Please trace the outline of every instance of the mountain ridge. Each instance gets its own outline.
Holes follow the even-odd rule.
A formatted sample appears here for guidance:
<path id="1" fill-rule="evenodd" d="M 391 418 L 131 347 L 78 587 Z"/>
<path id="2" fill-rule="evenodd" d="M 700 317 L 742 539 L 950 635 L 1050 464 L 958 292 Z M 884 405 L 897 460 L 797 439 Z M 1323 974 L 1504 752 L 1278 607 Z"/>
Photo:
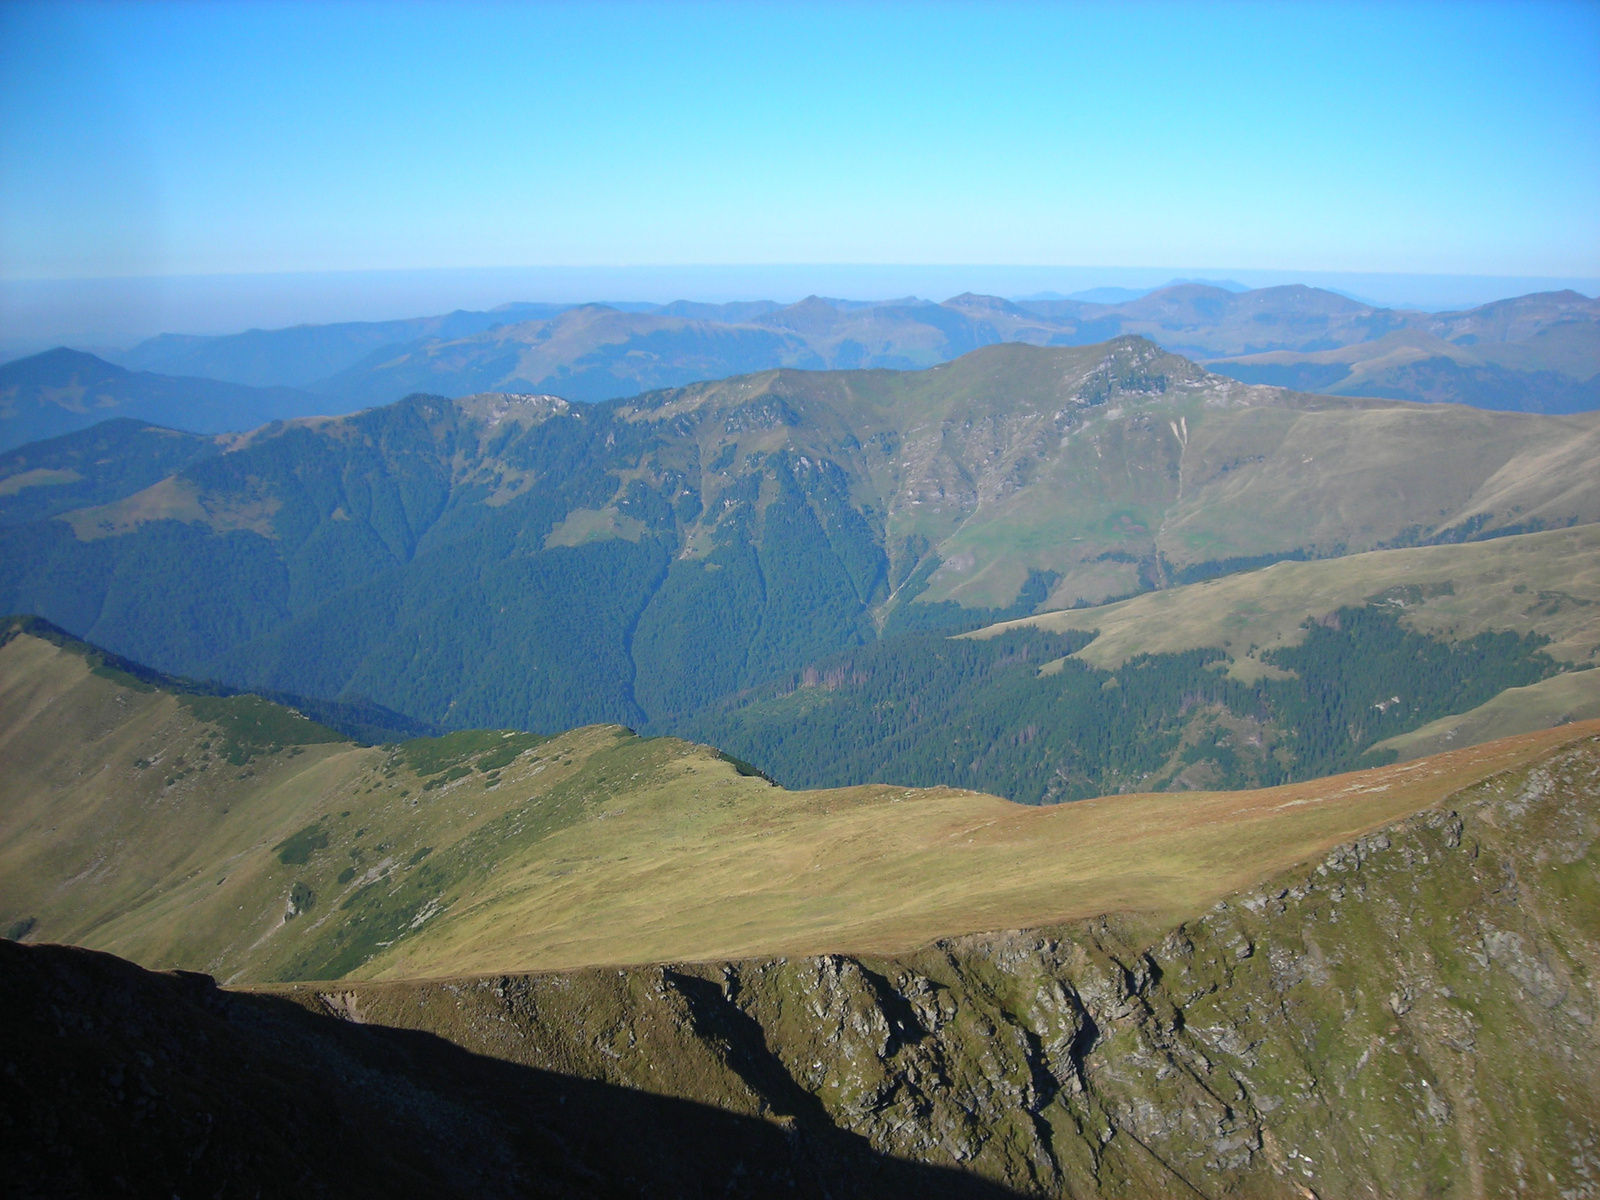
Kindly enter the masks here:
<path id="1" fill-rule="evenodd" d="M 506 305 L 486 313 L 455 313 L 403 321 L 302 327 L 205 338 L 163 335 L 117 357 L 127 366 L 201 375 L 257 386 L 277 384 L 312 390 L 333 410 L 391 401 L 412 390 L 461 395 L 483 390 L 544 391 L 588 402 L 774 366 L 924 368 L 1000 340 L 1077 346 L 1135 333 L 1228 372 L 1279 371 L 1255 381 L 1350 389 L 1369 377 L 1384 395 L 1550 412 L 1595 407 L 1586 385 L 1600 375 L 1600 306 L 1578 293 L 1535 294 L 1442 315 L 1380 308 L 1322 289 L 1293 285 L 1239 292 L 1202 283 L 1174 283 L 1120 303 L 957 296 L 941 305 L 909 299 L 860 303 L 811 297 L 788 307 L 765 301 L 728 304 Z M 1424 373 L 1374 370 L 1329 380 L 1328 365 L 1298 358 L 1372 342 L 1401 330 L 1432 334 L 1453 347 Z M 598 323 L 578 309 L 603 310 L 612 317 Z M 1230 363 L 1266 353 L 1285 361 Z M 1466 376 L 1445 366 L 1461 360 Z"/>
<path id="2" fill-rule="evenodd" d="M 964 789 L 871 785 L 789 793 L 717 749 L 601 725 L 545 736 L 487 729 L 361 748 L 293 711 L 250 697 L 215 697 L 174 690 L 147 672 L 132 676 L 89 649 L 18 627 L 0 648 L 1 751 L 14 766 L 0 783 L 0 923 L 32 937 L 73 941 L 157 966 L 207 971 L 235 981 L 416 977 L 783 953 L 902 952 L 942 937 L 1124 912 L 1155 923 L 1196 917 L 1223 895 L 1600 729 L 1593 721 L 1397 764 L 1260 791 L 1111 796 L 1043 809 Z"/>
<path id="3" fill-rule="evenodd" d="M 385 408 L 266 427 L 134 494 L 0 530 L 0 608 L 32 612 L 161 670 L 304 695 L 360 695 L 429 723 L 554 729 L 605 720 L 641 728 L 902 628 L 950 631 L 1171 585 L 1185 572 L 1223 572 L 1277 558 L 1337 556 L 1395 544 L 1477 539 L 1600 519 L 1600 488 L 1587 468 L 1600 427 L 1593 416 L 1547 417 L 1290 393 L 1231 382 L 1134 337 L 1093 348 L 1043 348 L 1001 343 L 921 373 L 771 371 L 587 407 L 548 397 L 413 398 Z"/>
<path id="4" fill-rule="evenodd" d="M 307 392 L 280 386 L 257 388 L 196 377 L 182 377 L 130 371 L 83 352 L 60 348 L 0 366 L 0 452 L 85 429 L 110 416 L 142 418 L 157 424 L 182 426 L 190 433 L 223 433 L 288 417 L 313 415 L 326 403 Z"/>

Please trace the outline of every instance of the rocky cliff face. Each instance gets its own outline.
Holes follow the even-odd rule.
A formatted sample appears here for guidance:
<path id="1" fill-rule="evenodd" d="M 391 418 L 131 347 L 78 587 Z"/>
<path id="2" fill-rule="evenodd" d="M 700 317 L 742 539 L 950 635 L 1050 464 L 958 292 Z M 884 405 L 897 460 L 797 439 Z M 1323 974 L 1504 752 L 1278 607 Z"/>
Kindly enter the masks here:
<path id="1" fill-rule="evenodd" d="M 1600 930 L 1595 844 L 1600 828 L 1600 744 L 1590 740 L 1331 853 L 1322 863 L 1229 902 L 1153 942 L 1119 922 L 955 940 L 900 959 L 777 959 L 292 993 L 303 1003 L 364 1021 L 429 1029 L 480 1053 L 608 1083 L 706 1102 L 803 1131 L 846 1130 L 894 1157 L 963 1168 L 1026 1193 L 1053 1195 L 1600 1195 L 1600 1040 L 1596 1028 Z"/>
<path id="2" fill-rule="evenodd" d="M 1600 1000 L 1593 985 L 1600 962 L 1600 739 L 1590 739 L 1456 795 L 1445 805 L 1368 836 L 1174 930 L 1150 932 L 1120 921 L 952 940 L 901 958 L 768 959 L 463 980 L 297 986 L 270 994 L 230 993 L 71 950 L 3 946 L 5 1033 L 0 1045 L 1 1138 L 28 1146 L 33 1164 L 87 1162 L 85 1143 L 122 1136 L 148 1159 L 167 1144 L 170 1180 L 206 1180 L 207 1156 L 231 1153 L 232 1182 L 274 1178 L 272 1152 L 294 1164 L 304 1192 L 382 1190 L 390 1158 L 411 1174 L 392 1179 L 481 1194 L 690 1194 L 1395 1197 L 1600 1195 Z M 373 1172 L 352 1185 L 336 1151 L 341 1137 L 378 1147 Z M 195 1134 L 209 1104 L 218 1132 Z"/>

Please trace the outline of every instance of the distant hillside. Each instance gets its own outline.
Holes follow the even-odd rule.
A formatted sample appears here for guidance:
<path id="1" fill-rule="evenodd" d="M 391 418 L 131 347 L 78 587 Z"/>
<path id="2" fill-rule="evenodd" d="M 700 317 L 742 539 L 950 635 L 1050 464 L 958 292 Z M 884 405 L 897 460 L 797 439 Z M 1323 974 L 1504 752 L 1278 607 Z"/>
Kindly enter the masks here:
<path id="1" fill-rule="evenodd" d="M 117 357 L 121 365 L 131 369 L 182 375 L 193 375 L 260 387 L 279 386 L 306 387 L 349 368 L 380 348 L 430 339 L 449 339 L 467 336 L 504 324 L 553 316 L 568 306 L 526 303 L 506 305 L 489 312 L 458 311 L 439 316 L 379 322 L 357 322 L 297 326 L 276 330 L 253 329 L 236 335 L 210 336 L 164 334 L 145 341 Z"/>
<path id="2" fill-rule="evenodd" d="M 89 428 L 0 453 L 0 526 L 24 523 L 75 509 L 119 500 L 157 482 L 194 463 L 222 452 L 225 440 L 166 428 L 123 417 L 99 422 Z"/>
<path id="3" fill-rule="evenodd" d="M 317 389 L 350 405 L 388 403 L 408 393 L 425 392 L 457 396 L 491 390 L 557 394 L 571 401 L 591 402 L 781 365 L 811 367 L 826 365 L 799 338 L 782 331 L 718 321 L 620 311 L 601 305 L 583 305 L 550 318 L 503 325 L 468 338 L 426 340 L 376 351 L 345 371 L 316 384 Z"/>
<path id="4" fill-rule="evenodd" d="M 726 304 L 508 305 L 493 311 L 389 322 L 315 326 L 206 338 L 163 335 L 122 356 L 125 365 L 255 384 L 288 384 L 323 394 L 329 412 L 390 402 L 413 390 L 458 396 L 489 390 L 553 393 L 574 401 L 596 401 L 762 369 L 925 368 L 997 342 L 1076 346 L 1136 334 L 1246 381 L 1319 391 L 1541 412 L 1586 411 L 1600 405 L 1600 303 L 1570 292 L 1523 296 L 1460 313 L 1435 314 L 1378 308 L 1331 291 L 1295 285 L 1256 290 L 1191 280 L 1138 294 L 1110 288 L 1072 298 L 1009 300 L 966 294 L 937 305 L 912 298 L 871 303 L 814 297 L 784 307 L 767 300 Z"/>
<path id="5" fill-rule="evenodd" d="M 1384 550 L 1319 561 L 1288 561 L 1101 606 L 1038 614 L 994 625 L 962 636 L 979 641 L 1023 628 L 1094 635 L 1073 656 L 1102 668 L 1116 667 L 1144 655 L 1219 650 L 1229 675 L 1245 682 L 1265 675 L 1262 655 L 1303 644 L 1308 626 L 1340 607 L 1369 604 L 1390 610 L 1405 628 L 1431 636 L 1468 637 L 1493 630 L 1537 635 L 1556 659 L 1577 666 L 1600 665 L 1600 523 L 1563 530 L 1507 536 L 1480 541 Z"/>
<path id="6" fill-rule="evenodd" d="M 420 396 L 358 414 L 268 426 L 131 494 L 0 529 L 0 610 L 31 612 L 163 671 L 300 695 L 367 698 L 429 724 L 551 730 L 599 722 L 671 731 L 711 704 L 889 636 L 947 633 L 1217 576 L 1278 560 L 1329 558 L 1393 546 L 1465 542 L 1600 521 L 1600 480 L 1593 471 L 1600 416 L 1551 417 L 1301 395 L 1223 380 L 1138 338 L 1089 348 L 994 345 L 928 371 L 774 371 L 586 407 L 534 395 Z M 114 454 L 106 457 L 118 480 L 133 478 Z M 1074 788 L 1123 786 L 1088 777 Z"/>
<path id="7" fill-rule="evenodd" d="M 824 658 L 700 710 L 683 730 L 752 761 L 788 786 L 834 786 L 841 782 L 956 783 L 1027 801 L 1056 801 L 1117 791 L 1259 786 L 1448 749 L 1600 715 L 1600 577 L 1600 527 L 1277 565 L 1108 605 L 1026 617 L 952 639 L 904 634 Z"/>
<path id="8" fill-rule="evenodd" d="M 377 352 L 344 373 L 316 384 L 318 390 L 349 402 L 384 403 L 413 390 L 454 396 L 488 390 L 554 393 L 570 400 L 593 402 L 775 367 L 920 369 L 948 361 L 981 346 L 1012 340 L 1041 344 L 1066 341 L 1051 324 L 1002 300 L 962 295 L 942 305 L 923 304 L 847 305 L 812 297 L 787 307 L 751 305 L 736 323 L 704 306 L 670 305 L 657 312 L 621 312 L 603 305 L 582 305 L 550 318 L 502 326 L 468 338 L 426 340 L 393 352 Z"/>
<path id="9" fill-rule="evenodd" d="M 1245 381 L 1326 393 L 1461 403 L 1492 409 L 1553 413 L 1590 411 L 1600 406 L 1600 302 L 1567 291 L 1499 302 L 1460 314 L 1441 314 L 1376 338 L 1335 348 L 1269 351 L 1210 361 L 1209 368 Z"/>
<path id="10" fill-rule="evenodd" d="M 326 404 L 311 394 L 283 387 L 254 388 L 202 378 L 174 377 L 126 370 L 89 354 L 58 348 L 0 366 L 0 451 L 83 429 L 112 417 L 126 417 L 202 434 L 252 428 L 271 421 L 315 414 Z"/>

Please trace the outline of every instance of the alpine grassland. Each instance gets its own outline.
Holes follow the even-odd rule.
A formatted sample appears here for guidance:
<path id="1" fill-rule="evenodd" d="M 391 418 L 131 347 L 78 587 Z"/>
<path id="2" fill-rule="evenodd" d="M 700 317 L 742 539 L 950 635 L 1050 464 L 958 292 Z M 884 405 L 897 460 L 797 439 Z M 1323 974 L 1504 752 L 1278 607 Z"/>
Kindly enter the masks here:
<path id="1" fill-rule="evenodd" d="M 0 697 L 7 713 L 0 858 L 0 919 L 32 921 L 30 937 L 105 949 L 149 966 L 207 971 L 229 981 L 432 976 L 781 953 L 908 950 L 945 935 L 1034 926 L 1118 910 L 1157 923 L 1189 918 L 1227 893 L 1589 732 L 1580 724 L 1399 765 L 1257 791 L 1127 795 L 1039 808 L 964 789 L 875 785 L 789 792 L 719 751 L 671 738 L 642 738 L 618 726 L 585 727 L 552 738 L 484 730 L 365 748 L 267 702 L 241 696 L 233 709 L 98 673 L 83 650 L 16 631 L 0 650 Z"/>

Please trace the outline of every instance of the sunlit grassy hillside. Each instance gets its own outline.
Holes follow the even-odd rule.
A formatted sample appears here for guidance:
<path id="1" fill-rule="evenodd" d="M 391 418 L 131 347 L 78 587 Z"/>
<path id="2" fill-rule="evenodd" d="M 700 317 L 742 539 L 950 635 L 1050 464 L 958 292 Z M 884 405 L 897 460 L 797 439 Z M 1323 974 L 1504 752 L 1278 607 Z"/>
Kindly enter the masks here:
<path id="1" fill-rule="evenodd" d="M 230 979 L 428 976 L 805 951 L 909 949 L 943 935 L 1034 925 L 1117 910 L 1163 921 L 1199 912 L 1220 896 L 1595 727 L 1580 725 L 1400 766 L 1258 792 L 1117 797 L 1041 810 L 962 790 L 877 786 L 788 793 L 711 749 L 672 739 L 642 739 L 617 726 L 579 729 L 555 738 L 476 731 L 389 747 L 360 747 L 264 701 L 180 696 L 94 666 L 80 651 L 21 632 L 0 649 L 0 917 L 16 934 L 107 949 L 148 965 L 202 969 Z"/>
<path id="2" fill-rule="evenodd" d="M 1506 537 L 1482 542 L 1376 551 L 1329 560 L 1279 562 L 1265 568 L 1139 596 L 1110 605 L 1047 613 L 989 626 L 966 636 L 983 640 L 1022 626 L 1054 631 L 1095 631 L 1097 636 L 1076 655 L 1099 667 L 1114 667 L 1134 656 L 1212 648 L 1225 651 L 1233 675 L 1248 681 L 1262 673 L 1261 653 L 1302 641 L 1307 620 L 1319 619 L 1342 607 L 1380 603 L 1400 613 L 1402 625 L 1432 636 L 1459 639 L 1487 631 L 1531 633 L 1551 638 L 1546 652 L 1559 661 L 1579 665 L 1600 661 L 1600 524 Z"/>

